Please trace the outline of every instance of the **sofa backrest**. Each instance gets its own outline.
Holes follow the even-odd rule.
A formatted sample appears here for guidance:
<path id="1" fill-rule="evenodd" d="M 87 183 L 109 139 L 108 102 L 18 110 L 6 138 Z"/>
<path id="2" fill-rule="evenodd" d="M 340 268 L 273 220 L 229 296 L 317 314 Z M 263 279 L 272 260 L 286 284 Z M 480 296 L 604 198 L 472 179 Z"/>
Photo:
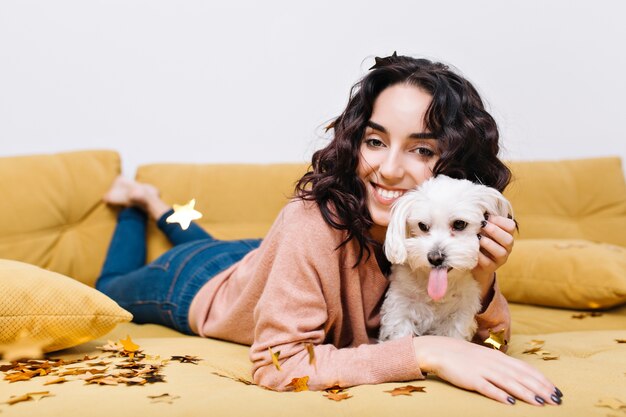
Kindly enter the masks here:
<path id="1" fill-rule="evenodd" d="M 120 171 L 120 159 L 118 153 L 111 151 L 83 151 L 46 155 L 7 157 L 0 158 L 0 258 L 13 259 L 29 263 L 70 276 L 92 286 L 99 273 L 116 221 L 115 211 L 103 204 L 101 198 Z"/>

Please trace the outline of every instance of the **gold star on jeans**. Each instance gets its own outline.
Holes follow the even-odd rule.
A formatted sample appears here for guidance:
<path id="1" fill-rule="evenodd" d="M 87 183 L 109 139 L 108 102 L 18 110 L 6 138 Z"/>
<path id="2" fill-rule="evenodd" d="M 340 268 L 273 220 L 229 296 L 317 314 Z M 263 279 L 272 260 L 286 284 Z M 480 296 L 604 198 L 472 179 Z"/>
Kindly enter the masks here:
<path id="1" fill-rule="evenodd" d="M 193 199 L 184 205 L 173 204 L 174 213 L 169 216 L 166 220 L 167 223 L 179 223 L 182 229 L 185 230 L 189 227 L 191 221 L 201 218 L 202 214 L 194 209 L 195 199 Z"/>

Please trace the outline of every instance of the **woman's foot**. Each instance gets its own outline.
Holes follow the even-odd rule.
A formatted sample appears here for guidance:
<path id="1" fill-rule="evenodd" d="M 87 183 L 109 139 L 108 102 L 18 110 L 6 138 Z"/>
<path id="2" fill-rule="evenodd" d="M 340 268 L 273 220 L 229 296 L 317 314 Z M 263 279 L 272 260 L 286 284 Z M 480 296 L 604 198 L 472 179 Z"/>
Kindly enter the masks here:
<path id="1" fill-rule="evenodd" d="M 157 220 L 166 212 L 171 208 L 161 200 L 158 189 L 152 185 L 144 183 L 140 183 L 122 176 L 118 176 L 114 181 L 107 193 L 103 197 L 103 201 L 109 204 L 116 205 L 127 206 L 125 207 L 135 206 L 140 208 L 147 212 L 153 219 Z"/>

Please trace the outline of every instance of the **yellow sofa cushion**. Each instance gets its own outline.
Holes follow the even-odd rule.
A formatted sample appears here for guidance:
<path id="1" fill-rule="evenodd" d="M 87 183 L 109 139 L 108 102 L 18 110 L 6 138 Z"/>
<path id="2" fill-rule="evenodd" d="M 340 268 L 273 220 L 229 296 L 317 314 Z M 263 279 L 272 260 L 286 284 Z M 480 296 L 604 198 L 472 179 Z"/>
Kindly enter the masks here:
<path id="1" fill-rule="evenodd" d="M 221 239 L 258 238 L 264 237 L 281 208 L 285 205 L 293 194 L 295 183 L 306 171 L 307 165 L 300 164 L 151 164 L 138 167 L 136 180 L 153 184 L 160 190 L 162 199 L 169 204 L 183 204 L 194 198 L 196 199 L 195 209 L 201 212 L 204 216 L 196 222 L 214 236 Z M 155 226 L 154 222 L 150 222 L 148 230 L 148 259 L 152 260 L 171 246 Z"/>
<path id="2" fill-rule="evenodd" d="M 0 195 L 5 204 L 0 204 L 0 258 L 19 260 L 67 275 L 92 286 L 100 271 L 116 219 L 116 213 L 101 202 L 101 198 L 120 171 L 120 162 L 118 154 L 112 151 L 82 151 L 56 154 L 0 158 Z"/>
<path id="3" fill-rule="evenodd" d="M 39 345 L 45 353 L 78 345 L 106 334 L 118 323 L 130 321 L 133 316 L 102 293 L 71 278 L 27 264 L 10 260 L 0 260 L 0 293 L 2 297 L 0 303 L 0 345 L 10 345 L 23 338 L 30 344 Z M 5 346 L 3 350 L 11 349 Z"/>
<path id="4" fill-rule="evenodd" d="M 508 163 L 513 173 L 513 180 L 504 192 L 512 203 L 519 226 L 519 239 L 582 239 L 598 242 L 604 242 L 626 247 L 626 185 L 620 159 L 616 157 L 555 161 L 512 162 Z"/>
<path id="5" fill-rule="evenodd" d="M 549 239 L 523 239 L 516 242 L 515 248 L 506 264 L 499 269 L 498 278 L 500 289 L 508 300 L 514 302 L 556 307 L 578 309 L 592 309 L 607 308 L 626 303 L 626 247 L 581 240 Z"/>

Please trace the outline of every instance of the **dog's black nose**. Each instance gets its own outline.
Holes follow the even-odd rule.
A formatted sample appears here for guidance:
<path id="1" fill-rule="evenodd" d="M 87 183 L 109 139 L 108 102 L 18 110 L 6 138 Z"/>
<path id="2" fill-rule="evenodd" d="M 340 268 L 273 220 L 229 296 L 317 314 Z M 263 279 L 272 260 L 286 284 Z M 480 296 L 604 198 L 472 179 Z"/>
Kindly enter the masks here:
<path id="1" fill-rule="evenodd" d="M 445 256 L 440 252 L 442 251 L 432 251 L 428 253 L 427 258 L 430 263 L 433 267 L 436 267 L 441 266 L 445 258 Z"/>

